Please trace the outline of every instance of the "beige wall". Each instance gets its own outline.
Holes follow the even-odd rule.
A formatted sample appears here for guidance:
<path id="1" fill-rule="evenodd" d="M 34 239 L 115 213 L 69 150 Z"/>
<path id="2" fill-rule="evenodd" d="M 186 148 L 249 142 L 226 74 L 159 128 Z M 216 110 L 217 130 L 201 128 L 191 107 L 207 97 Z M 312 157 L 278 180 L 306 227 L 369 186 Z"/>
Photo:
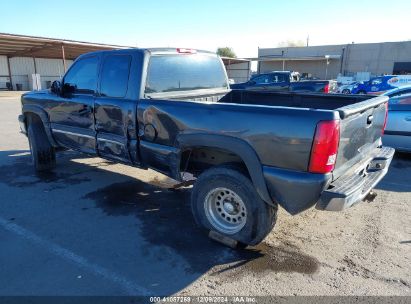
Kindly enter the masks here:
<path id="1" fill-rule="evenodd" d="M 259 57 L 275 56 L 276 57 L 311 57 L 316 56 L 323 57 L 326 55 L 342 55 L 344 50 L 342 73 L 348 76 L 351 76 L 358 72 L 370 72 L 372 76 L 387 74 L 393 74 L 394 62 L 411 62 L 411 40 L 404 42 L 391 42 L 379 43 L 357 44 L 317 46 L 307 47 L 271 48 L 259 48 Z M 292 70 L 310 73 L 319 78 L 325 78 L 325 73 L 324 60 L 312 61 L 301 61 L 295 60 L 286 62 L 286 70 Z M 336 78 L 340 70 L 341 63 L 340 59 L 331 59 L 329 67 L 328 78 Z M 282 69 L 282 62 L 278 63 L 268 62 L 260 62 L 260 72 Z"/>
<path id="2" fill-rule="evenodd" d="M 248 61 L 240 63 L 225 65 L 225 67 L 227 72 L 228 78 L 232 79 L 237 83 L 245 82 L 249 80 L 251 72 L 250 68 L 250 64 L 252 64 Z"/>
<path id="3" fill-rule="evenodd" d="M 301 73 L 310 73 L 317 78 L 326 79 L 326 60 L 313 60 L 311 61 L 285 61 L 284 70 L 297 71 Z M 260 62 L 260 73 L 264 73 L 276 70 L 283 70 L 283 65 L 282 61 L 269 61 L 265 62 Z M 340 66 L 340 60 L 330 60 L 327 69 L 327 79 L 336 78 L 339 72 Z"/>
<path id="4" fill-rule="evenodd" d="M 10 59 L 10 69 L 12 77 L 13 88 L 16 89 L 16 84 L 21 84 L 23 90 L 30 90 L 30 84 L 29 77 L 35 73 L 34 62 L 32 57 L 14 57 Z M 42 88 L 47 88 L 47 83 L 60 79 L 60 77 L 64 75 L 64 69 L 63 62 L 61 59 L 35 58 L 37 72 L 40 76 Z M 10 81 L 7 63 L 7 56 L 0 56 L 0 89 L 6 88 L 6 82 Z M 71 60 L 66 60 L 67 68 L 74 62 Z"/>

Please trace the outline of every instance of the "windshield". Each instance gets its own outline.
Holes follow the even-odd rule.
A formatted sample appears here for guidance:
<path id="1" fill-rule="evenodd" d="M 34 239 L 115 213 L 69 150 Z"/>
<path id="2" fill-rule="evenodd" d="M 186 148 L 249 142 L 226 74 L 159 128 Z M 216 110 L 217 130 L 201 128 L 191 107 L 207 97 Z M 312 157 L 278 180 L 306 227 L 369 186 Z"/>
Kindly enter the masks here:
<path id="1" fill-rule="evenodd" d="M 219 58 L 215 55 L 201 54 L 190 54 L 188 55 L 154 55 L 150 58 L 145 89 L 145 93 L 157 93 L 179 91 L 185 91 L 201 89 L 205 89 L 228 88 L 225 70 Z"/>

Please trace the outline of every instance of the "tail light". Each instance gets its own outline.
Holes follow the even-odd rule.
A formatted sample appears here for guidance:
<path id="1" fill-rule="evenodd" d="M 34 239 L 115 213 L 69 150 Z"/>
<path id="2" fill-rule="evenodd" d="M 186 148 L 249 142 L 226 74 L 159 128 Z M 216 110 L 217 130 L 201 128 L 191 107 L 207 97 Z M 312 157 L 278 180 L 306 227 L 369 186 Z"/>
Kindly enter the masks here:
<path id="1" fill-rule="evenodd" d="M 178 48 L 176 49 L 178 53 L 190 54 L 194 54 L 198 52 L 197 51 L 193 49 L 182 48 Z"/>
<path id="2" fill-rule="evenodd" d="M 324 88 L 324 93 L 329 93 L 329 83 L 327 83 Z"/>
<path id="3" fill-rule="evenodd" d="M 385 103 L 385 117 L 383 126 L 382 131 L 382 135 L 384 135 L 384 132 L 386 128 L 388 115 L 388 103 Z"/>
<path id="4" fill-rule="evenodd" d="M 309 172 L 314 173 L 327 173 L 331 172 L 334 168 L 337 156 L 339 142 L 340 136 L 340 120 L 332 120 L 330 121 L 320 121 L 317 125 L 314 137 L 309 166 Z"/>

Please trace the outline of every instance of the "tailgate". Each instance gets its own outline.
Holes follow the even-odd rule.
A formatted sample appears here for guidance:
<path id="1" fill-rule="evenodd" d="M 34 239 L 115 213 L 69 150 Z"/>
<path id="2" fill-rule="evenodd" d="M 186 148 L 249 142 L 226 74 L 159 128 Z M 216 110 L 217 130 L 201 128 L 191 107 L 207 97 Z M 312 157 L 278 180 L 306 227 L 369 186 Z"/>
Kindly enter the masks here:
<path id="1" fill-rule="evenodd" d="M 341 118 L 340 125 L 340 140 L 335 168 L 333 172 L 333 178 L 334 180 L 346 172 L 351 169 L 355 170 L 370 159 L 372 150 L 379 146 L 386 115 L 386 104 L 388 101 L 388 97 L 382 96 L 367 100 L 344 107 L 338 109 Z"/>

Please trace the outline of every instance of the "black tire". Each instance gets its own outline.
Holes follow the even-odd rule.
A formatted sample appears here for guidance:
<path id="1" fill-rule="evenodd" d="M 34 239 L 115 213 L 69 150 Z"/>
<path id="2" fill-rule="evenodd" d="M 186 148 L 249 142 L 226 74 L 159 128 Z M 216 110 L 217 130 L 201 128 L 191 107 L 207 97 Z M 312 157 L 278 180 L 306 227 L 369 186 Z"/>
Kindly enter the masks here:
<path id="1" fill-rule="evenodd" d="M 219 233 L 238 242 L 240 246 L 249 245 L 255 245 L 261 242 L 273 228 L 276 222 L 277 214 L 277 207 L 270 206 L 261 199 L 249 178 L 239 170 L 228 167 L 221 166 L 212 168 L 207 170 L 200 175 L 195 184 L 192 191 L 191 202 L 193 215 L 198 225 L 202 227 L 208 232 L 211 230 Z M 209 219 L 206 214 L 207 196 L 218 188 L 226 188 L 233 192 L 240 197 L 247 211 L 244 225 L 238 232 L 232 233 L 225 233 L 217 228 Z"/>
<path id="2" fill-rule="evenodd" d="M 342 94 L 351 94 L 351 91 L 348 89 L 343 89 L 342 92 Z"/>
<path id="3" fill-rule="evenodd" d="M 28 138 L 32 157 L 33 163 L 35 170 L 40 172 L 49 171 L 55 168 L 56 162 L 55 149 L 50 143 L 47 137 L 43 124 L 40 119 L 29 115 L 28 124 Z"/>
<path id="4" fill-rule="evenodd" d="M 356 94 L 365 95 L 366 95 L 366 92 L 364 91 L 360 91 Z"/>

